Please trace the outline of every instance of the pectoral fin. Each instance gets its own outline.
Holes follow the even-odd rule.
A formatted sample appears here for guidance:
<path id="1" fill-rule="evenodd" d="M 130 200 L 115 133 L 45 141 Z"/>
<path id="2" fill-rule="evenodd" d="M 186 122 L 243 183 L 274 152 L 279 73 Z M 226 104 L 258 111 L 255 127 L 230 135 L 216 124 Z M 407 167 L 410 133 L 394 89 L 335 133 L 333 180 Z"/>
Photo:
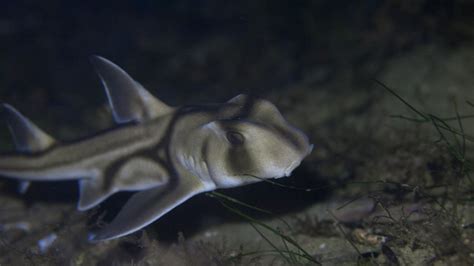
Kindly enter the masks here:
<path id="1" fill-rule="evenodd" d="M 25 152 L 38 152 L 47 149 L 56 143 L 53 138 L 43 131 L 32 122 L 13 107 L 7 104 L 2 104 L 2 112 L 14 141 L 17 150 Z M 28 181 L 21 181 L 18 189 L 20 193 L 25 194 L 30 184 Z"/>
<path id="2" fill-rule="evenodd" d="M 168 181 L 169 174 L 165 168 L 153 161 L 145 158 L 135 158 L 130 160 L 118 169 L 114 176 L 99 176 L 92 178 L 87 178 L 79 180 L 79 186 L 80 196 L 78 204 L 78 209 L 82 211 L 87 210 L 99 204 L 113 194 L 119 191 L 134 191 L 148 189 L 166 184 Z"/>
<path id="3" fill-rule="evenodd" d="M 140 192 L 132 196 L 112 222 L 104 228 L 94 233 L 90 234 L 89 241 L 96 241 L 107 240 L 120 237 L 134 232 L 148 225 L 158 219 L 165 214 L 191 197 L 201 192 L 205 191 L 202 185 L 195 183 L 185 183 L 181 184 L 171 184 L 167 186 L 159 187 Z"/>
<path id="4" fill-rule="evenodd" d="M 152 95 L 122 69 L 110 61 L 100 56 L 93 56 L 91 60 L 97 71 L 105 88 L 113 113 L 115 121 L 118 123 L 124 123 L 132 121 L 138 121 L 138 122 L 155 118 L 168 113 L 172 108 L 159 100 Z"/>

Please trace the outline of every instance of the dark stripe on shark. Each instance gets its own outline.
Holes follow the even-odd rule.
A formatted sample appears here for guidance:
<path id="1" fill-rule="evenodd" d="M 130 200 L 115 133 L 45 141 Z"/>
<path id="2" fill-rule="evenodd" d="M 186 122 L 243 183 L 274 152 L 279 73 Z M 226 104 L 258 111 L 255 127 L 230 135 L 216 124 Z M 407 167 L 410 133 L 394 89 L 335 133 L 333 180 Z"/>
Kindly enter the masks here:
<path id="1" fill-rule="evenodd" d="M 254 97 L 250 96 L 246 96 L 244 100 L 244 103 L 236 114 L 232 117 L 229 119 L 244 119 L 249 117 L 252 113 L 254 109 L 257 99 Z"/>
<path id="2" fill-rule="evenodd" d="M 52 146 L 40 151 L 30 152 L 25 151 L 9 152 L 0 153 L 0 164 L 3 159 L 8 160 L 38 160 L 34 166 L 25 168 L 24 166 L 14 167 L 2 167 L 2 170 L 17 171 L 31 170 L 36 171 L 46 170 L 60 165 L 77 164 L 84 160 L 90 159 L 90 151 L 85 153 L 67 153 L 68 148 L 72 150 L 76 148 L 75 146 L 85 145 L 86 142 L 91 139 L 105 137 L 108 133 L 112 133 L 117 130 L 127 130 L 127 128 L 133 126 L 131 122 L 120 126 L 98 132 L 90 136 L 70 141 L 62 142 L 55 142 Z M 101 150 L 95 153 L 99 154 L 109 150 L 113 150 L 117 147 L 117 143 L 111 143 L 108 145 L 101 145 Z M 129 145 L 123 139 L 119 141 L 121 146 Z M 58 156 L 55 152 L 64 153 L 66 154 L 63 156 Z M 48 159 L 48 156 L 55 157 L 55 159 Z M 40 160 L 44 160 L 44 163 L 39 164 Z M 133 142 L 133 138 L 128 141 Z"/>
<path id="3" fill-rule="evenodd" d="M 113 178 L 114 174 L 119 170 L 118 166 L 127 161 L 128 159 L 141 154 L 149 154 L 152 156 L 145 156 L 153 160 L 156 160 L 156 155 L 152 153 L 161 146 L 167 146 L 173 130 L 176 123 L 182 116 L 201 112 L 214 113 L 218 111 L 220 105 L 198 106 L 200 105 L 190 105 L 188 106 L 183 106 L 177 110 L 162 139 L 156 146 L 139 150 L 132 154 L 110 165 L 106 171 L 109 172 L 105 175 L 108 178 Z M 3 158 L 11 160 L 27 160 L 36 159 L 40 160 L 44 157 L 49 155 L 57 150 L 70 148 L 74 145 L 81 145 L 83 141 L 85 141 L 106 135 L 114 131 L 124 129 L 128 127 L 133 126 L 136 122 L 131 122 L 110 128 L 86 137 L 71 141 L 63 142 L 58 142 L 44 150 L 33 152 L 8 152 L 0 153 L 0 163 Z M 43 170 L 60 165 L 70 164 L 89 159 L 89 154 L 84 154 L 84 156 L 80 156 L 69 154 L 69 156 L 60 157 L 62 159 L 53 161 L 45 160 L 44 164 L 29 167 L 28 170 Z M 3 170 L 14 171 L 22 171 L 26 169 L 23 167 L 4 167 Z M 107 146 L 101 147 L 105 150 L 113 150 L 116 146 L 112 144 Z M 128 145 L 125 143 L 121 142 L 121 146 Z M 107 185 L 113 182 L 107 181 Z"/>
<path id="4" fill-rule="evenodd" d="M 171 176 L 171 170 L 169 166 L 170 164 L 166 158 L 159 158 L 158 153 L 154 151 L 154 150 L 150 148 L 145 148 L 147 149 L 142 149 L 135 152 L 120 159 L 115 161 L 106 167 L 104 171 L 104 175 L 103 190 L 108 191 L 112 189 L 115 185 L 115 179 L 118 175 L 122 168 L 127 166 L 130 161 L 137 158 L 145 158 L 150 160 L 159 165 L 167 171 L 168 176 Z"/>
<path id="5" fill-rule="evenodd" d="M 281 136 L 281 139 L 283 139 L 297 150 L 301 150 L 306 149 L 306 144 L 302 143 L 293 133 L 283 127 L 277 126 L 270 127 Z M 258 99 L 255 97 L 247 96 L 243 105 L 239 112 L 235 115 L 234 119 L 244 119 L 250 116 L 255 113 L 257 106 Z M 287 122 L 285 121 L 286 125 L 285 126 L 290 128 L 294 130 L 298 130 L 293 127 Z M 266 126 L 262 124 L 262 126 Z"/>
<path id="6" fill-rule="evenodd" d="M 179 119 L 185 115 L 190 113 L 199 112 L 199 108 L 186 107 L 177 110 L 170 121 L 166 130 L 163 135 L 162 139 L 154 146 L 138 150 L 131 154 L 107 166 L 104 172 L 104 190 L 111 189 L 114 184 L 114 179 L 117 175 L 123 165 L 133 158 L 140 157 L 144 157 L 149 159 L 160 165 L 165 169 L 166 169 L 169 175 L 169 182 L 172 183 L 177 182 L 177 177 L 176 179 L 177 172 L 170 155 L 169 146 L 174 129 L 175 131 L 175 126 Z M 159 158 L 159 155 L 163 150 L 165 154 L 165 158 Z"/>
<path id="7" fill-rule="evenodd" d="M 246 173 L 252 172 L 252 170 L 257 170 L 257 166 L 254 163 L 255 160 L 251 157 L 250 153 L 244 147 L 240 147 L 232 148 L 232 147 L 227 151 L 225 160 L 226 164 L 226 170 L 227 168 L 232 176 L 238 176 L 242 175 Z"/>
<path id="8" fill-rule="evenodd" d="M 282 127 L 271 127 L 276 131 L 273 131 L 280 135 L 282 139 L 283 139 L 294 148 L 299 151 L 307 149 L 307 144 L 301 142 L 301 141 L 297 138 L 302 136 L 295 136 L 295 132 L 291 132 L 286 129 Z M 286 126 L 291 127 L 291 124 Z M 293 129 L 296 130 L 298 129 Z"/>

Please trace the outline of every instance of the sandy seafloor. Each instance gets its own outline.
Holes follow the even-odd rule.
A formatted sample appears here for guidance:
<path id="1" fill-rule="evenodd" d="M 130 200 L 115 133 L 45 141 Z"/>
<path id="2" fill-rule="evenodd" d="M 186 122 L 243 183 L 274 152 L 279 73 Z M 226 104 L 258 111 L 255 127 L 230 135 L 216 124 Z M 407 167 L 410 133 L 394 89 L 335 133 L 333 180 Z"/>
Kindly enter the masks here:
<path id="1" fill-rule="evenodd" d="M 0 102 L 9 102 L 55 138 L 67 140 L 83 137 L 114 125 L 104 93 L 88 59 L 91 54 L 99 54 L 119 64 L 156 96 L 171 105 L 222 102 L 240 93 L 251 93 L 271 100 L 289 121 L 307 133 L 315 148 L 291 177 L 277 180 L 286 187 L 263 183 L 218 192 L 272 213 L 267 214 L 232 204 L 254 220 L 250 221 L 222 206 L 217 199 L 204 194 L 194 197 L 145 229 L 126 237 L 96 244 L 88 243 L 86 238 L 89 228 L 108 221 L 122 205 L 128 194 L 118 194 L 91 212 L 76 211 L 77 187 L 75 182 L 35 183 L 24 196 L 16 192 L 16 182 L 0 178 L 0 265 L 317 265 L 472 265 L 474 258 L 474 220 L 472 163 L 474 98 L 474 24 L 471 16 L 474 4 L 469 1 L 337 1 L 143 1 L 130 3 L 119 1 L 82 1 L 77 3 L 13 1 L 0 3 Z M 14 148 L 5 123 L 0 132 L 1 149 L 6 151 Z M 414 111 L 374 80 L 391 88 L 419 113 Z"/>

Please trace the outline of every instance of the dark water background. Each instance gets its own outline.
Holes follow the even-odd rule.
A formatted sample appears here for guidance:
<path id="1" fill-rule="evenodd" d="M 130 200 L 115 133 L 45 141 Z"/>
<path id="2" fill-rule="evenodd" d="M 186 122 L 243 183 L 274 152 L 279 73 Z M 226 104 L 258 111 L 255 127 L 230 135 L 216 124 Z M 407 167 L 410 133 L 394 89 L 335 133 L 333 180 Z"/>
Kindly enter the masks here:
<path id="1" fill-rule="evenodd" d="M 181 104 L 203 99 L 214 101 L 222 100 L 241 92 L 251 91 L 262 95 L 268 90 L 282 89 L 287 85 L 305 78 L 310 69 L 321 68 L 321 82 L 340 68 L 358 68 L 366 62 L 379 61 L 416 46 L 436 41 L 450 46 L 469 38 L 459 25 L 469 20 L 469 10 L 473 8 L 469 1 L 311 1 L 165 1 L 52 1 L 5 1 L 1 2 L 0 41 L 0 87 L 2 100 L 17 105 L 26 105 L 26 113 L 34 114 L 46 110 L 58 124 L 68 122 L 89 107 L 103 103 L 104 96 L 88 61 L 89 55 L 98 54 L 110 59 L 122 66 L 154 93 L 172 104 Z M 374 67 L 364 72 L 362 77 L 374 75 L 378 68 Z"/>

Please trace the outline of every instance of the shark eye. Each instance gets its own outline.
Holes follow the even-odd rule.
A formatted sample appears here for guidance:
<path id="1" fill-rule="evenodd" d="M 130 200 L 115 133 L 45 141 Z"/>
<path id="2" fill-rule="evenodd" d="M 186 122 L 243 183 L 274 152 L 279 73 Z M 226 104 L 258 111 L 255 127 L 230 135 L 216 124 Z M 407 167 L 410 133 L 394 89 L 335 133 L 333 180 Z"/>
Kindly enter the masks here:
<path id="1" fill-rule="evenodd" d="M 233 145 L 241 145 L 243 144 L 245 140 L 244 136 L 240 133 L 235 131 L 229 131 L 226 133 L 226 137 L 230 144 L 231 143 Z"/>

